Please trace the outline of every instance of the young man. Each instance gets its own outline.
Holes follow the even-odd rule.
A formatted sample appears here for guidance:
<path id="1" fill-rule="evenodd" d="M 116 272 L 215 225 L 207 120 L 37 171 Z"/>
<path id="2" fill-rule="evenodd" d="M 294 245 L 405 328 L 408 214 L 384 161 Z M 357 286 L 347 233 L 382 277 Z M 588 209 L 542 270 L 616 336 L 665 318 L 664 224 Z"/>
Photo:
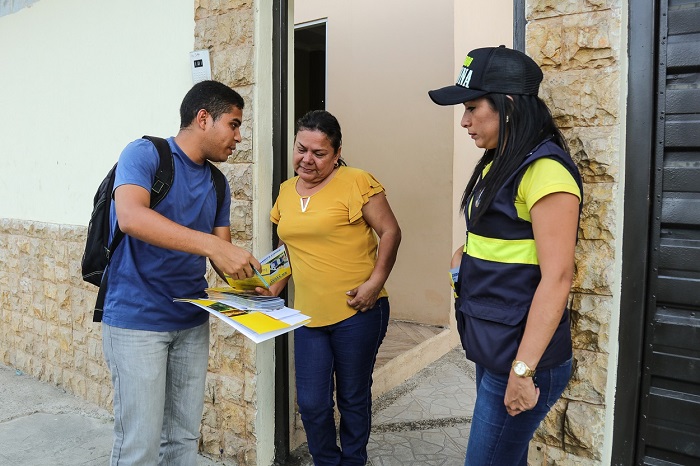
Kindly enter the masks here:
<path id="1" fill-rule="evenodd" d="M 207 285 L 204 277 L 207 257 L 216 270 L 238 278 L 250 277 L 261 265 L 250 253 L 231 244 L 229 224 L 230 188 L 226 185 L 226 196 L 218 213 L 216 194 L 208 161 L 224 162 L 241 140 L 240 129 L 244 101 L 238 93 L 215 80 L 197 83 L 187 94 L 180 107 L 181 125 L 177 136 L 167 139 L 173 154 L 174 180 L 168 194 L 154 209 L 149 208 L 150 191 L 159 162 L 156 147 L 149 140 L 139 139 L 129 144 L 121 154 L 116 172 L 112 226 L 118 225 L 126 235 L 111 259 L 103 318 L 103 348 L 114 386 L 115 435 L 111 459 L 112 466 L 156 464 L 195 465 L 196 459 L 208 361 L 209 337 L 208 314 L 189 304 L 173 302 L 173 298 L 202 296 Z"/>

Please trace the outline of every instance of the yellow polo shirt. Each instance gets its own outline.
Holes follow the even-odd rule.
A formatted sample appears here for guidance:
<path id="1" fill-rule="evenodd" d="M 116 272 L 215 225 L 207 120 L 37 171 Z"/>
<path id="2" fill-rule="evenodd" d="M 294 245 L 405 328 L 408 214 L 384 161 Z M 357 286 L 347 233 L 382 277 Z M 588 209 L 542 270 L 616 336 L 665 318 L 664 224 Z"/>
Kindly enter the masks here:
<path id="1" fill-rule="evenodd" d="M 528 166 L 519 184 L 514 204 L 519 218 L 531 222 L 530 210 L 535 203 L 547 195 L 558 192 L 570 193 L 578 197 L 580 203 L 582 199 L 582 194 L 574 178 L 564 165 L 552 158 L 543 157 L 536 160 Z M 482 177 L 486 175 L 492 164 L 488 163 L 482 171 Z"/>
<path id="2" fill-rule="evenodd" d="M 563 192 L 570 193 L 578 197 L 580 203 L 582 200 L 582 194 L 575 180 L 567 168 L 555 159 L 545 157 L 536 160 L 531 164 L 527 168 L 518 187 L 516 198 L 514 204 L 520 218 L 531 223 L 530 211 L 535 203 L 547 195 L 558 192 Z"/>

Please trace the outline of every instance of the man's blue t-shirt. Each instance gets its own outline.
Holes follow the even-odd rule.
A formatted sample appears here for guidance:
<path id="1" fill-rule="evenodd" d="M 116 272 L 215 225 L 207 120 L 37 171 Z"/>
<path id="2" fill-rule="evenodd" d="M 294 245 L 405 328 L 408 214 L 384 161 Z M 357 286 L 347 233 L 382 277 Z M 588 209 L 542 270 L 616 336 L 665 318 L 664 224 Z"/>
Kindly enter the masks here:
<path id="1" fill-rule="evenodd" d="M 206 264 L 205 257 L 157 247 L 126 235 L 114 253 L 109 266 L 108 285 L 104 309 L 103 322 L 111 326 L 123 328 L 154 331 L 172 331 L 195 327 L 207 321 L 208 313 L 189 303 L 173 302 L 173 298 L 202 297 L 208 285 L 205 278 Z M 190 160 L 172 139 L 168 138 L 174 160 L 174 180 L 171 189 L 154 210 L 177 223 L 200 232 L 211 233 L 216 226 L 229 226 L 230 198 L 230 189 L 227 182 L 225 198 L 220 211 L 216 212 L 217 200 L 209 164 L 199 165 Z M 117 167 L 114 189 L 122 185 L 131 184 L 141 186 L 150 192 L 159 162 L 159 157 L 155 147 L 149 140 L 139 139 L 126 146 L 121 155 Z M 112 231 L 116 223 L 116 215 L 113 208 L 111 213 Z"/>

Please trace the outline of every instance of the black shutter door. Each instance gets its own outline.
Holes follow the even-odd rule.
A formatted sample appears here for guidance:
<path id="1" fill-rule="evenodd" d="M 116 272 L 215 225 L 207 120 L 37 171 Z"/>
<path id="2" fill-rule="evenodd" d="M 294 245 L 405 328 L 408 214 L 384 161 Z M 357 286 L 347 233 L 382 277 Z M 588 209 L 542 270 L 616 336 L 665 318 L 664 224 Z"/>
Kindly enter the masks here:
<path id="1" fill-rule="evenodd" d="M 637 464 L 652 465 L 700 465 L 700 0 L 666 0 L 659 3 L 658 68 L 656 145 L 653 198 L 654 213 L 651 231 L 650 277 L 646 324 L 638 439 Z"/>

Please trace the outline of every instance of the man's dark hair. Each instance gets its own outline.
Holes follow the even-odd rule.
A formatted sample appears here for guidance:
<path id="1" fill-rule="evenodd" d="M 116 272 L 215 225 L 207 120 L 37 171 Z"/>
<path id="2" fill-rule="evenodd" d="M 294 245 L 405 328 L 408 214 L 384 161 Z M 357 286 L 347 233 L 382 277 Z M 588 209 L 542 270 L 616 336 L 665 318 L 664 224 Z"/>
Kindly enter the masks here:
<path id="1" fill-rule="evenodd" d="M 226 85 L 216 81 L 208 80 L 197 83 L 193 86 L 184 97 L 180 107 L 181 129 L 190 125 L 195 118 L 200 109 L 205 109 L 215 121 L 223 114 L 230 112 L 232 106 L 244 110 L 244 100 L 237 92 Z"/>

